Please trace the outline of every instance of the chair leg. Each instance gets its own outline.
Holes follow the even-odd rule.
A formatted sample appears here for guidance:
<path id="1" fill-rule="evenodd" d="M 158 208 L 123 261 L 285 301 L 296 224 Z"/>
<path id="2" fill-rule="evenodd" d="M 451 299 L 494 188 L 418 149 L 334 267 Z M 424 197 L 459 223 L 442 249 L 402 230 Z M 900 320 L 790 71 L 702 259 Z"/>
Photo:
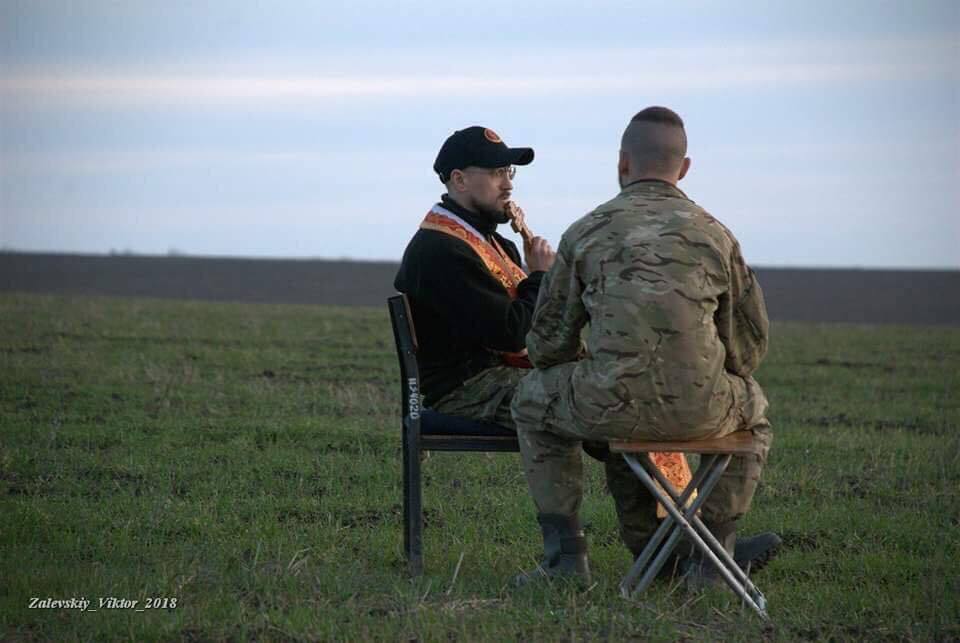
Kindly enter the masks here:
<path id="1" fill-rule="evenodd" d="M 419 448 L 419 441 L 404 427 L 402 454 L 403 464 L 403 487 L 404 549 L 407 560 L 409 572 L 412 576 L 420 576 L 423 570 L 422 531 L 422 505 L 421 466 Z"/>

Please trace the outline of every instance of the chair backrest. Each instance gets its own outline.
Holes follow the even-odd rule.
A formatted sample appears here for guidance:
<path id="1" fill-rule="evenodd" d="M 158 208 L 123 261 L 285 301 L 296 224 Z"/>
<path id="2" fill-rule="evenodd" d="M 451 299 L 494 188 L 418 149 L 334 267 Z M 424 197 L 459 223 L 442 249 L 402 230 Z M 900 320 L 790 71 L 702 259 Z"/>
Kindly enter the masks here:
<path id="1" fill-rule="evenodd" d="M 418 347 L 408 299 L 403 293 L 388 298 L 388 304 L 395 340 L 401 375 L 401 391 L 402 411 L 405 427 L 410 421 L 419 422 L 421 410 L 419 373 L 416 357 Z"/>
<path id="2" fill-rule="evenodd" d="M 418 364 L 416 358 L 418 346 L 408 299 L 405 295 L 399 294 L 387 299 L 395 340 L 401 375 L 402 426 L 405 458 L 424 449 L 450 451 L 519 451 L 516 433 L 511 429 L 486 422 L 480 422 L 460 417 L 445 415 L 422 406 Z"/>

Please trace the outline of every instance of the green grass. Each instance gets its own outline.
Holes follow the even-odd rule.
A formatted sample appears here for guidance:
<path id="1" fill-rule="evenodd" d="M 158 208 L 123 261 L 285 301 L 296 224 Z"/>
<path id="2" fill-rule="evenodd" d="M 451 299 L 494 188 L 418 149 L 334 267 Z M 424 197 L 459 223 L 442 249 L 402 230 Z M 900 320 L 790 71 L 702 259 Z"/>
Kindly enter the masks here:
<path id="1" fill-rule="evenodd" d="M 397 366 L 385 309 L 224 304 L 0 294 L 0 640 L 174 639 L 473 640 L 775 639 L 957 640 L 960 630 L 960 328 L 774 324 L 772 350 L 758 377 L 771 399 L 776 441 L 744 532 L 773 528 L 786 539 L 783 554 L 755 579 L 770 602 L 771 626 L 765 626 L 723 591 L 695 596 L 663 583 L 636 600 L 620 599 L 616 585 L 629 563 L 597 465 L 588 459 L 589 486 L 584 511 L 596 584 L 586 592 L 566 586 L 509 591 L 506 580 L 538 559 L 539 537 L 516 454 L 432 454 L 424 464 L 427 574 L 411 582 L 402 558 Z M 31 598 L 112 597 L 145 601 L 150 597 L 177 598 L 177 608 L 146 611 L 27 609 Z"/>

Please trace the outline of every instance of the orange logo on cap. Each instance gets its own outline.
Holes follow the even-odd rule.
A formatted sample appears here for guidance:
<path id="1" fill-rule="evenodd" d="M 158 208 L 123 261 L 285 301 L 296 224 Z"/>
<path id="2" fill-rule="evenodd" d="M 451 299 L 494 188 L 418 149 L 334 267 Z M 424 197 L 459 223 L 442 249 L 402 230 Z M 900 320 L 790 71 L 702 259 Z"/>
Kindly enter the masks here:
<path id="1" fill-rule="evenodd" d="M 497 135 L 497 133 L 490 129 L 484 129 L 484 135 L 487 140 L 493 143 L 502 143 L 502 139 Z"/>

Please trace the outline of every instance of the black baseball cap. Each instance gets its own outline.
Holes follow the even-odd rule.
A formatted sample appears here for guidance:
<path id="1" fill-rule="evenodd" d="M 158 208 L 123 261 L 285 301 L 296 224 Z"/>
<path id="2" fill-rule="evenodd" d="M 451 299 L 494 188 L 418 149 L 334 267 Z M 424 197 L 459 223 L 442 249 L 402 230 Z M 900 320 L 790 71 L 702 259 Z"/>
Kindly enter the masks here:
<path id="1" fill-rule="evenodd" d="M 534 160 L 534 150 L 530 148 L 509 148 L 493 130 L 479 126 L 472 126 L 465 129 L 456 131 L 446 139 L 439 152 L 433 167 L 442 182 L 448 181 L 453 170 L 469 167 L 496 168 L 512 165 L 528 165 Z"/>

